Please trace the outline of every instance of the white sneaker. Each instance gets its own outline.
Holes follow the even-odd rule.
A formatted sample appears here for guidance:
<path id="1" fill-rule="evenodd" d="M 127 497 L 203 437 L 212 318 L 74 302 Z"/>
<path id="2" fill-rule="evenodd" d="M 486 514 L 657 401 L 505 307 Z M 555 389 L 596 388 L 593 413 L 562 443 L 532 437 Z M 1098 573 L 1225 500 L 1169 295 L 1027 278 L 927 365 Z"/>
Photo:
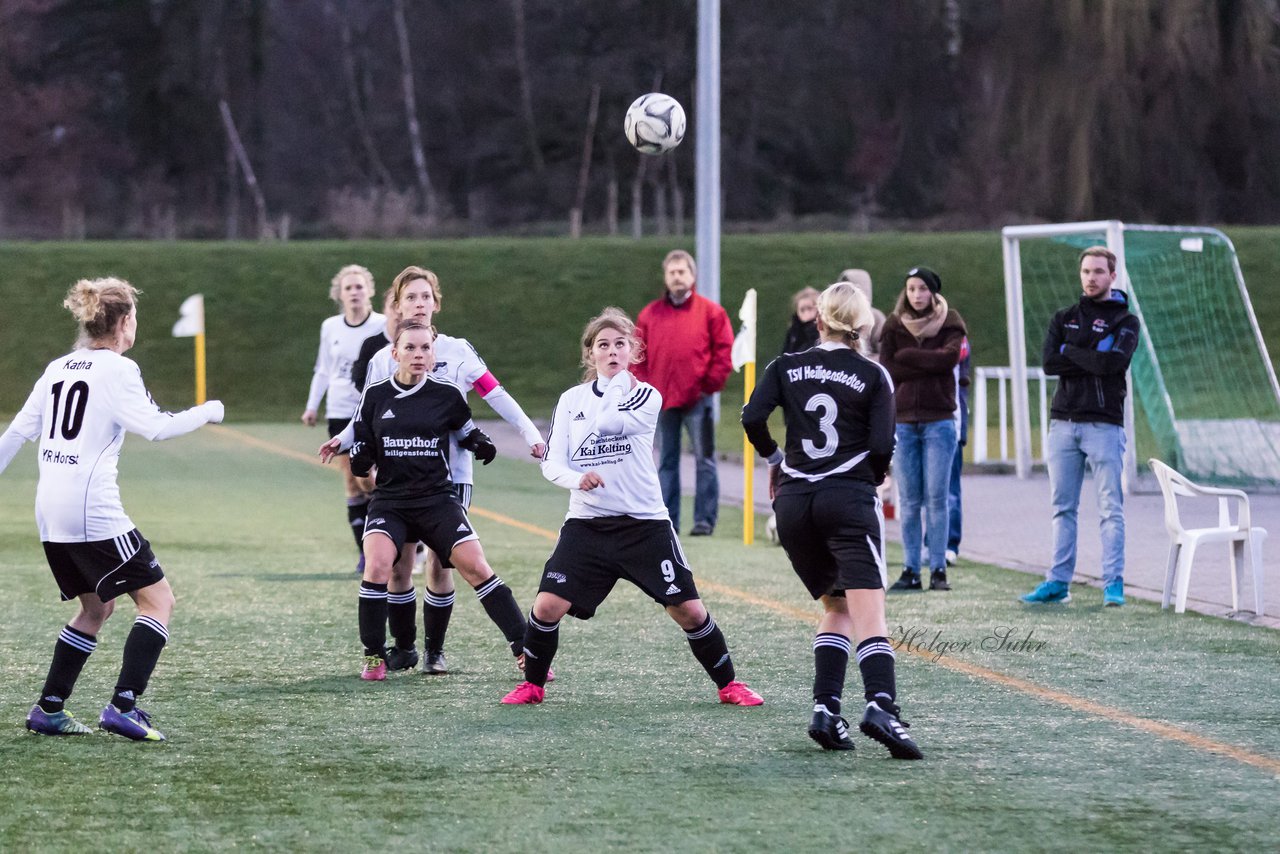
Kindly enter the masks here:
<path id="1" fill-rule="evenodd" d="M 958 559 L 957 551 L 948 548 L 945 552 L 945 561 L 947 566 L 949 567 L 954 565 Z"/>

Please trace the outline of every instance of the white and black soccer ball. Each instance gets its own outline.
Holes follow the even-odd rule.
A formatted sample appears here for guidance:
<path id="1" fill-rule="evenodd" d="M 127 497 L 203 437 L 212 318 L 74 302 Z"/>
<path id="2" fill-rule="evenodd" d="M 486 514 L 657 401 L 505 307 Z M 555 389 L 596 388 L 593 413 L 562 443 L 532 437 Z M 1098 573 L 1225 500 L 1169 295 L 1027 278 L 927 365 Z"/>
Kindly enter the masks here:
<path id="1" fill-rule="evenodd" d="M 627 139 L 639 152 L 652 155 L 662 154 L 675 148 L 683 139 L 686 129 L 686 115 L 680 103 L 670 96 L 660 93 L 650 93 L 641 96 L 632 103 L 625 114 L 624 131 Z"/>

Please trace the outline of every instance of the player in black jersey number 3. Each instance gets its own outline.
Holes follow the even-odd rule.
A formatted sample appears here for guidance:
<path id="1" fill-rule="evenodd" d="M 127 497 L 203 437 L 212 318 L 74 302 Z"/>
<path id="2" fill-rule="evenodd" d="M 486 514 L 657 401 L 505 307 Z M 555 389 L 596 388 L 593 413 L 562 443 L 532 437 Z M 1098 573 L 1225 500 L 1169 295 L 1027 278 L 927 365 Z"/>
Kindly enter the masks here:
<path id="1" fill-rule="evenodd" d="M 746 706 L 761 705 L 761 696 L 737 679 L 724 636 L 700 600 L 690 569 L 662 498 L 653 457 L 653 438 L 662 403 L 661 393 L 646 383 L 638 383 L 627 368 L 641 357 L 633 322 L 620 309 L 608 308 L 587 324 L 582 337 L 585 382 L 563 393 L 555 411 L 542 474 L 554 483 L 570 490 L 569 511 L 552 556 L 548 559 L 524 639 L 526 680 L 501 700 L 508 705 L 542 703 L 550 666 L 558 646 L 559 622 L 567 613 L 581 619 L 591 618 L 619 579 L 629 580 L 664 608 L 684 631 L 694 655 L 715 683 L 722 703 Z"/>
<path id="2" fill-rule="evenodd" d="M 355 439 L 351 449 L 351 471 L 363 478 L 377 465 L 376 485 L 367 515 L 363 542 L 365 565 L 359 596 L 359 626 L 365 657 L 362 679 L 381 682 L 386 672 L 387 589 L 392 567 L 404 544 L 421 541 L 457 569 L 475 589 L 489 617 L 499 627 L 518 660 L 525 631 L 524 617 L 511 591 L 489 567 L 479 540 L 455 491 L 450 471 L 449 446 L 451 433 L 461 436 L 458 446 L 474 453 L 486 465 L 497 453 L 490 439 L 472 423 L 470 410 L 457 387 L 429 376 L 435 366 L 433 328 L 415 320 L 399 325 L 392 353 L 399 369 L 391 376 L 366 387 L 353 424 Z"/>
<path id="3" fill-rule="evenodd" d="M 853 750 L 841 712 L 841 697 L 853 638 L 867 704 L 859 729 L 885 746 L 896 759 L 922 759 L 922 753 L 906 732 L 896 704 L 895 655 L 888 640 L 885 613 L 886 570 L 883 553 L 883 515 L 875 490 L 887 473 L 894 447 L 893 383 L 883 368 L 858 352 L 858 330 L 872 326 L 870 304 L 851 283 L 839 283 L 829 287 L 818 300 L 820 345 L 804 352 L 781 355 L 767 366 L 741 417 L 752 446 L 770 463 L 770 493 L 776 514 L 779 539 L 797 575 L 825 609 L 813 645 L 815 663 L 814 708 L 808 734 L 826 750 Z M 771 436 L 766 420 L 775 408 L 782 407 L 786 426 L 786 448 L 784 453 Z"/>

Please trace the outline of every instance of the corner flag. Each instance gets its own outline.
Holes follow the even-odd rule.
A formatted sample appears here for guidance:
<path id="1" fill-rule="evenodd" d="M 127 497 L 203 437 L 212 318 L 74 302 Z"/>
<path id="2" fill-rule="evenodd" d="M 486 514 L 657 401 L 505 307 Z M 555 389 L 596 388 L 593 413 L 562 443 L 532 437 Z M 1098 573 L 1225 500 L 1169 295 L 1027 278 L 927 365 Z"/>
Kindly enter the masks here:
<path id="1" fill-rule="evenodd" d="M 746 291 L 743 304 L 738 314 L 741 326 L 732 346 L 731 359 L 734 370 L 739 371 L 745 368 L 744 379 L 744 402 L 749 401 L 755 384 L 757 300 L 757 291 L 753 288 Z M 743 543 L 750 546 L 754 540 L 754 507 L 753 488 L 755 451 L 744 434 Z"/>
<path id="2" fill-rule="evenodd" d="M 172 335 L 176 337 L 195 337 L 195 403 L 202 404 L 206 399 L 205 332 L 205 317 L 203 296 L 198 293 L 185 299 L 179 308 L 180 316 L 173 326 Z"/>

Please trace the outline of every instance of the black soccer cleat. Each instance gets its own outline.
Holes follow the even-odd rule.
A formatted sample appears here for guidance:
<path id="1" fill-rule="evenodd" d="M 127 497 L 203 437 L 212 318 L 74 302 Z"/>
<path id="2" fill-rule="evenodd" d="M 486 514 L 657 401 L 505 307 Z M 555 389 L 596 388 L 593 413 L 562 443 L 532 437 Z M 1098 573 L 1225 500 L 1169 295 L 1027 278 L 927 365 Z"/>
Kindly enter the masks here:
<path id="1" fill-rule="evenodd" d="M 899 708 L 885 694 L 877 694 L 877 699 L 868 703 L 860 727 L 861 733 L 884 745 L 895 759 L 918 760 L 923 758 L 922 751 L 905 731 L 909 725 L 899 719 Z"/>
<path id="2" fill-rule="evenodd" d="M 952 588 L 948 581 L 946 571 L 941 569 L 936 569 L 931 571 L 929 589 L 939 591 L 950 591 Z"/>
<path id="3" fill-rule="evenodd" d="M 443 675 L 448 673 L 448 666 L 443 652 L 433 652 L 427 651 L 421 672 L 425 675 Z"/>
<path id="4" fill-rule="evenodd" d="M 842 717 L 830 713 L 825 706 L 820 704 L 815 706 L 808 730 L 809 737 L 819 744 L 825 750 L 855 750 L 855 744 L 848 736 L 848 730 L 847 721 Z"/>
<path id="5" fill-rule="evenodd" d="M 389 648 L 385 657 L 386 666 L 389 671 L 399 671 L 411 669 L 417 665 L 419 660 L 419 654 L 415 648 L 403 649 L 396 647 Z"/>

